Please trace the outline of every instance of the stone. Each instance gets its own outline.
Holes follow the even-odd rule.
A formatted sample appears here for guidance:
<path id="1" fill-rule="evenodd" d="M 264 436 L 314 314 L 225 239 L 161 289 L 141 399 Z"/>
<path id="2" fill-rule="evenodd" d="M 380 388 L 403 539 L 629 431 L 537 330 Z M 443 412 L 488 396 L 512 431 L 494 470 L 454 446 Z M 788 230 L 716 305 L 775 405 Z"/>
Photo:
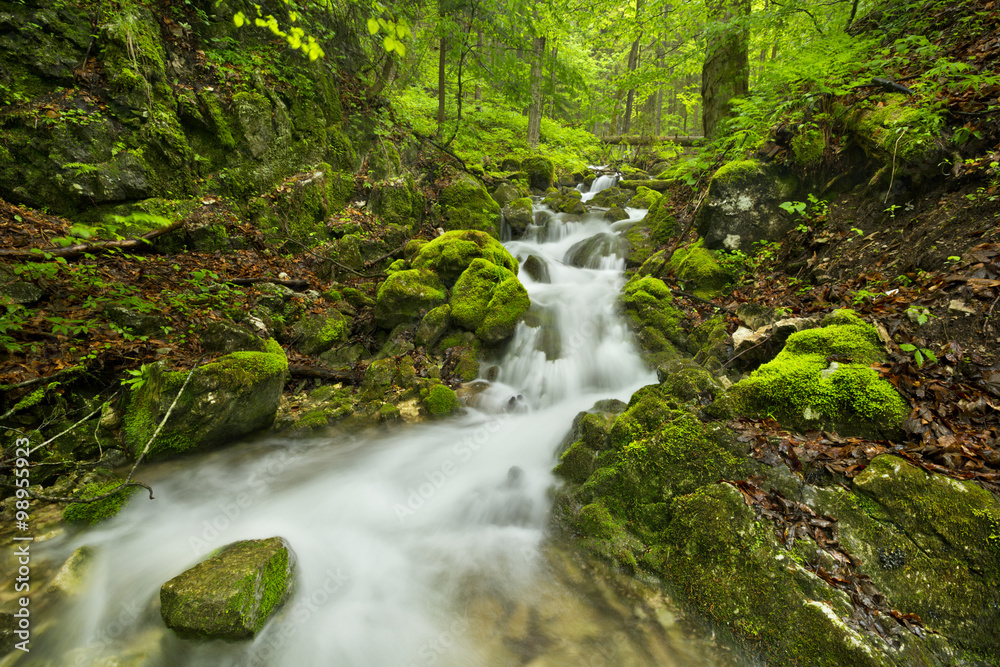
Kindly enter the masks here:
<path id="1" fill-rule="evenodd" d="M 536 282 L 543 283 L 550 283 L 551 279 L 547 263 L 542 259 L 536 255 L 530 255 L 520 264 L 525 273 Z"/>
<path id="2" fill-rule="evenodd" d="M 36 285 L 22 281 L 16 281 L 0 286 L 0 305 L 32 305 L 38 302 L 44 295 L 44 290 Z"/>
<path id="3" fill-rule="evenodd" d="M 679 328 L 682 313 L 672 305 L 673 298 L 669 288 L 660 280 L 654 277 L 637 275 L 630 279 L 622 289 L 619 299 L 619 307 L 623 310 L 627 323 L 634 334 L 644 357 L 649 364 L 655 367 L 678 356 L 675 345 L 684 345 L 686 340 Z"/>
<path id="4" fill-rule="evenodd" d="M 148 451 L 149 458 L 160 458 L 196 450 L 217 447 L 254 432 L 269 427 L 275 418 L 288 371 L 287 358 L 279 343 L 268 339 L 264 352 L 235 352 L 194 370 L 170 417 Z M 147 367 L 148 376 L 140 387 L 129 391 L 124 418 L 125 448 L 134 457 L 138 457 L 167 412 L 184 383 L 190 371 L 166 372 L 158 363 Z"/>
<path id="5" fill-rule="evenodd" d="M 305 317 L 295 324 L 293 331 L 295 338 L 295 346 L 303 355 L 314 356 L 324 353 L 339 343 L 343 343 L 347 341 L 349 330 L 349 322 L 337 308 L 329 308 L 323 314 Z"/>
<path id="6" fill-rule="evenodd" d="M 70 556 L 62 565 L 47 587 L 46 592 L 55 594 L 61 597 L 73 597 L 77 596 L 86 589 L 86 578 L 93 563 L 94 551 L 93 547 L 83 546 L 74 550 Z"/>
<path id="7" fill-rule="evenodd" d="M 206 327 L 200 338 L 201 345 L 206 351 L 227 354 L 237 351 L 251 351 L 264 352 L 266 340 L 248 331 L 241 326 L 227 321 L 212 321 Z"/>
<path id="8" fill-rule="evenodd" d="M 167 319 L 160 314 L 146 313 L 120 306 L 110 306 L 105 309 L 105 315 L 115 324 L 135 336 L 149 336 L 161 333 L 162 328 L 168 324 Z"/>
<path id="9" fill-rule="evenodd" d="M 437 343 L 447 330 L 451 322 L 451 305 L 445 304 L 429 311 L 424 317 L 417 328 L 414 340 L 417 345 L 424 346 L 431 348 Z"/>
<path id="10" fill-rule="evenodd" d="M 501 209 L 499 205 L 493 200 L 480 182 L 472 176 L 463 173 L 458 176 L 456 180 L 442 189 L 439 196 L 439 202 L 442 214 L 442 226 L 446 231 L 463 230 L 477 230 L 485 232 L 495 238 L 499 238 Z"/>
<path id="11" fill-rule="evenodd" d="M 540 156 L 534 156 L 525 159 L 522 163 L 522 170 L 527 174 L 529 186 L 533 189 L 544 192 L 554 184 L 555 180 L 555 170 L 552 161 L 547 158 Z"/>
<path id="12" fill-rule="evenodd" d="M 498 185 L 491 194 L 493 198 L 499 206 L 504 207 L 509 203 L 522 197 L 521 192 L 513 184 L 504 182 Z"/>
<path id="13" fill-rule="evenodd" d="M 953 299 L 949 301 L 948 311 L 951 313 L 963 313 L 966 317 L 976 314 L 976 310 L 968 306 L 963 300 L 957 299 Z"/>
<path id="14" fill-rule="evenodd" d="M 391 274 L 378 289 L 374 315 L 376 324 L 385 329 L 391 329 L 400 324 L 419 321 L 426 312 L 446 302 L 448 294 L 437 274 L 428 269 L 411 269 Z"/>
<path id="15" fill-rule="evenodd" d="M 498 266 L 508 269 L 516 275 L 518 271 L 518 262 L 502 244 L 490 235 L 480 231 L 449 231 L 421 247 L 411 263 L 413 269 L 429 269 L 438 275 L 445 286 L 450 287 L 475 259 L 482 258 Z"/>
<path id="16" fill-rule="evenodd" d="M 456 282 L 450 300 L 452 321 L 466 330 L 473 331 L 479 339 L 488 344 L 495 344 L 511 336 L 517 324 L 530 306 L 530 300 L 524 287 L 513 273 L 484 259 L 474 259 Z"/>
<path id="17" fill-rule="evenodd" d="M 569 265 L 581 268 L 600 268 L 604 258 L 615 255 L 621 258 L 627 257 L 629 250 L 629 243 L 617 233 L 603 232 L 583 240 L 570 247 L 565 254 L 563 261 Z"/>
<path id="18" fill-rule="evenodd" d="M 264 626 L 269 618 L 288 598 L 292 592 L 296 558 L 288 543 L 281 536 L 266 539 L 244 540 L 227 545 L 216 554 L 163 584 L 160 591 L 161 615 L 166 625 L 183 638 L 241 640 L 253 638 Z"/>
<path id="19" fill-rule="evenodd" d="M 529 197 L 523 197 L 511 201 L 503 207 L 502 211 L 507 224 L 510 229 L 512 238 L 519 238 L 533 222 L 532 202 Z"/>
<path id="20" fill-rule="evenodd" d="M 751 160 L 741 160 L 724 165 L 715 174 L 709 186 L 709 193 L 695 215 L 695 226 L 707 249 L 740 250 L 747 253 L 752 252 L 753 244 L 759 241 L 780 241 L 795 225 L 795 219 L 778 205 L 795 198 L 800 186 L 790 172 L 779 166 L 761 164 Z"/>

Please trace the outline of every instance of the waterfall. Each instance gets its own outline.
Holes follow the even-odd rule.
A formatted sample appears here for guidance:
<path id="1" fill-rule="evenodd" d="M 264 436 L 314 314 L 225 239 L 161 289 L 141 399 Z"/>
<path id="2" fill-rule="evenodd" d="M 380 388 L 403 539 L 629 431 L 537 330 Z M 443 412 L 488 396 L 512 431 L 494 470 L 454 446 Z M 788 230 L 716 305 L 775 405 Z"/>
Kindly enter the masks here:
<path id="1" fill-rule="evenodd" d="M 616 623 L 629 628 L 639 621 L 615 619 L 603 592 L 593 602 L 552 575 L 542 550 L 549 514 L 555 454 L 575 415 L 604 398 L 624 399 L 656 377 L 642 362 L 614 305 L 622 282 L 623 258 L 613 254 L 600 258 L 599 268 L 578 268 L 564 262 L 570 248 L 598 234 L 615 233 L 597 214 L 570 221 L 538 208 L 540 221 L 523 239 L 506 243 L 514 256 L 547 269 L 533 278 L 523 268 L 520 276 L 534 304 L 490 374 L 495 379 L 464 414 L 449 420 L 357 435 L 318 435 L 305 439 L 266 436 L 200 456 L 145 467 L 143 477 L 156 491 L 155 502 L 136 497 L 116 518 L 89 531 L 62 536 L 43 546 L 56 563 L 84 543 L 97 550 L 88 589 L 37 642 L 32 665 L 91 665 L 113 658 L 144 655 L 143 665 L 268 666 L 330 665 L 368 667 L 411 665 L 522 665 L 521 647 L 539 632 L 558 638 L 537 648 L 546 664 L 715 664 L 695 640 L 658 631 L 636 638 L 634 631 L 607 632 Z M 164 628 L 157 609 L 160 585 L 232 541 L 276 536 L 286 537 L 298 557 L 295 594 L 252 642 L 186 642 Z M 615 176 L 602 176 L 591 186 L 592 193 L 615 182 Z M 524 625 L 538 614 L 542 627 Z M 628 615 L 635 605 L 619 604 Z"/>

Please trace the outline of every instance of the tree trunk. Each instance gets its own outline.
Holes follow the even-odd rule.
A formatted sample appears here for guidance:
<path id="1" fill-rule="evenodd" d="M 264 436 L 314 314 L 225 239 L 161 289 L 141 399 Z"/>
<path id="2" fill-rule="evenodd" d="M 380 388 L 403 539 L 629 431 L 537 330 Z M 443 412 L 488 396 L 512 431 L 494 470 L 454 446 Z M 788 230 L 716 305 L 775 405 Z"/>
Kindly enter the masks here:
<path id="1" fill-rule="evenodd" d="M 556 90 L 556 79 L 555 75 L 556 61 L 558 51 L 557 44 L 554 42 L 550 51 L 549 61 L 550 65 L 549 78 L 549 91 L 550 95 L 549 106 L 549 114 L 550 118 L 555 116 Z"/>
<path id="2" fill-rule="evenodd" d="M 630 131 L 632 110 L 635 92 L 635 88 L 630 88 L 627 94 L 625 114 L 622 126 L 622 133 L 626 134 Z M 630 74 L 634 72 L 638 66 L 640 41 L 642 35 L 641 30 L 636 36 L 629 53 L 628 70 Z M 643 0 L 637 0 L 636 7 L 636 21 L 638 22 L 642 8 Z"/>
<path id="3" fill-rule="evenodd" d="M 482 92 L 481 79 L 477 76 L 474 94 L 475 107 L 477 112 L 482 112 Z M 479 57 L 482 58 L 483 42 L 483 38 L 482 31 L 478 33 L 477 49 Z"/>
<path id="4" fill-rule="evenodd" d="M 717 24 L 708 40 L 702 74 L 702 120 L 705 137 L 713 137 L 721 120 L 731 115 L 732 111 L 730 101 L 735 97 L 745 96 L 749 88 L 749 36 L 747 28 L 739 21 L 749 16 L 751 0 L 708 0 L 709 19 Z"/>
<path id="5" fill-rule="evenodd" d="M 528 111 L 528 117 L 527 138 L 529 145 L 532 149 L 537 149 L 540 139 L 540 128 L 542 113 L 542 86 L 543 60 L 546 37 L 537 35 L 533 40 L 532 57 L 530 75 L 531 101 Z M 534 17 L 537 25 L 538 13 L 536 7 Z"/>
<path id="6" fill-rule="evenodd" d="M 446 54 L 447 42 L 446 37 L 440 37 L 440 44 L 438 88 L 437 136 L 443 136 L 443 126 L 445 121 L 446 101 Z"/>

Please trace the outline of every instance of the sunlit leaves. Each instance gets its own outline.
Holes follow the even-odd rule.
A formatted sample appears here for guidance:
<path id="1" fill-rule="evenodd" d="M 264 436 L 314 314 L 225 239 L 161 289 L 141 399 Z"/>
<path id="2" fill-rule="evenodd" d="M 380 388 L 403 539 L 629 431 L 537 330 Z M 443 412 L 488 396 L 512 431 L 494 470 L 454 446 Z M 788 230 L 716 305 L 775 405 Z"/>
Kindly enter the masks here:
<path id="1" fill-rule="evenodd" d="M 370 35 L 375 36 L 381 31 L 386 33 L 382 40 L 382 44 L 386 52 L 394 52 L 401 57 L 405 56 L 406 50 L 403 40 L 413 34 L 410 28 L 403 21 L 398 22 L 379 17 L 373 17 L 368 19 L 367 24 L 368 31 Z"/>

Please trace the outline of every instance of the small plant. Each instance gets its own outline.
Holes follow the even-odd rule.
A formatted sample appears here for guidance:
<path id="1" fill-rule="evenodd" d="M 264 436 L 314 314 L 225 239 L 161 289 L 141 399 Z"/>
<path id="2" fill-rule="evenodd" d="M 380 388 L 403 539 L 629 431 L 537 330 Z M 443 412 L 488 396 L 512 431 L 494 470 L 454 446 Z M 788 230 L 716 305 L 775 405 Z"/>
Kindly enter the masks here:
<path id="1" fill-rule="evenodd" d="M 937 363 L 937 358 L 933 351 L 927 348 L 919 348 L 912 344 L 907 343 L 900 345 L 900 349 L 905 352 L 909 352 L 913 354 L 915 361 L 919 369 L 923 366 L 925 359 L 930 361 L 932 363 Z"/>
<path id="2" fill-rule="evenodd" d="M 916 306 L 909 306 L 906 311 L 907 317 L 912 321 L 922 326 L 927 323 L 932 316 L 926 308 L 922 309 Z"/>
<path id="3" fill-rule="evenodd" d="M 127 369 L 126 372 L 130 377 L 122 380 L 121 384 L 132 389 L 134 391 L 139 391 L 150 377 L 151 373 L 148 365 L 143 364 L 139 370 Z"/>

